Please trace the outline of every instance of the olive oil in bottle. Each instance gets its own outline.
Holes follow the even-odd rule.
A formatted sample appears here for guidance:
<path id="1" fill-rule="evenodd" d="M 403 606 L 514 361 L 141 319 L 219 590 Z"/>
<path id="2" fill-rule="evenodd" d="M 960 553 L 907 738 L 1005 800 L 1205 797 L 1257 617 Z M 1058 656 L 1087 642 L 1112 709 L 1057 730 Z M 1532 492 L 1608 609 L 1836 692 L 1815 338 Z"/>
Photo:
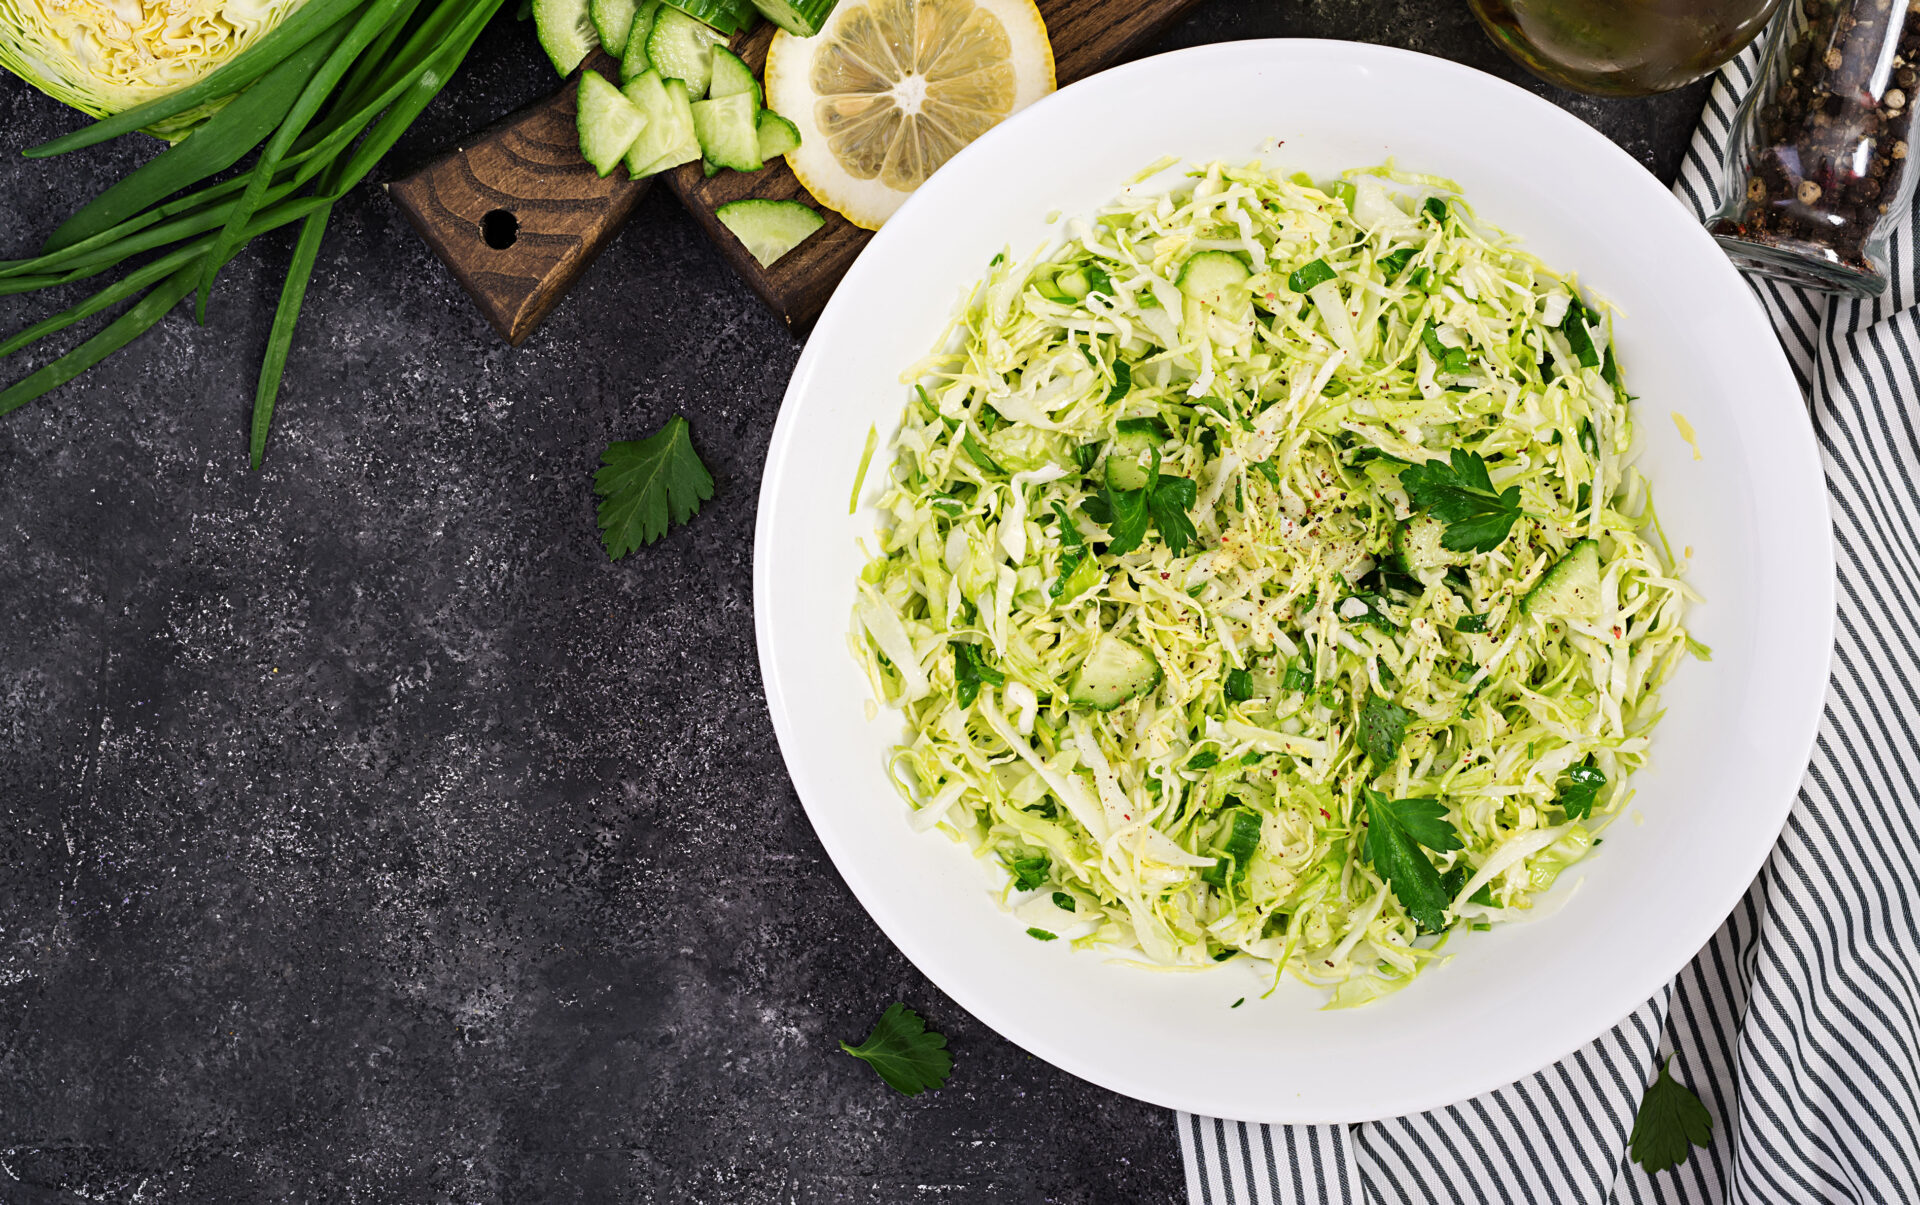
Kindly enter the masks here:
<path id="1" fill-rule="evenodd" d="M 1495 42 L 1531 72 L 1553 83 L 1595 95 L 1632 96 L 1668 91 L 1697 80 L 1727 62 L 1761 32 L 1781 0 L 1470 0 L 1471 7 Z"/>

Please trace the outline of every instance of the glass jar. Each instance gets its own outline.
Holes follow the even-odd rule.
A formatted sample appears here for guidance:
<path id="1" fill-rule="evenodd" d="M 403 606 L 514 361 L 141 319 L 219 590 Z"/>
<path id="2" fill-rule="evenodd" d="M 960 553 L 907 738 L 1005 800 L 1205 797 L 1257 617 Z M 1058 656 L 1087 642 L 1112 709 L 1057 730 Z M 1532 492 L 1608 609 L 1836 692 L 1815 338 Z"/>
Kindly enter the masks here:
<path id="1" fill-rule="evenodd" d="M 1728 61 L 1762 31 L 1781 0 L 1470 0 L 1471 8 L 1493 40 L 1524 67 L 1550 82 L 1595 95 L 1636 96 L 1670 90 L 1698 80 Z"/>
<path id="2" fill-rule="evenodd" d="M 1887 250 L 1892 231 L 1913 203 L 1915 178 L 1908 153 L 1914 136 L 1913 103 L 1920 80 L 1920 0 L 1803 0 L 1773 31 L 1759 78 L 1736 117 L 1722 181 L 1723 207 L 1707 222 L 1716 239 L 1741 268 L 1828 291 L 1871 297 L 1886 289 Z"/>

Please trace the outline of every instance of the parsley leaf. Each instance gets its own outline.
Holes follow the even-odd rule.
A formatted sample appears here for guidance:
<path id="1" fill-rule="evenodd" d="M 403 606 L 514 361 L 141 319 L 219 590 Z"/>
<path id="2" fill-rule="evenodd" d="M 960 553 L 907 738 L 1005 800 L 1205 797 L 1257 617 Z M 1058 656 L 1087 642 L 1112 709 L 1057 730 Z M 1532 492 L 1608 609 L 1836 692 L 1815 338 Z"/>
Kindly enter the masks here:
<path id="1" fill-rule="evenodd" d="M 1648 1172 L 1659 1172 L 1676 1165 L 1689 1157 L 1691 1145 L 1706 1146 L 1710 1143 L 1713 1121 L 1710 1113 L 1694 1092 L 1670 1076 L 1670 1058 L 1643 1097 L 1630 1137 L 1629 1153 Z"/>
<path id="2" fill-rule="evenodd" d="M 689 424 L 677 414 L 653 435 L 643 441 L 618 441 L 608 444 L 594 478 L 594 491 L 599 495 L 598 520 L 602 541 L 610 559 L 616 560 L 663 537 L 671 523 L 686 525 L 713 493 L 713 480 L 691 445 Z"/>
<path id="3" fill-rule="evenodd" d="M 1086 499 L 1081 505 L 1082 512 L 1108 528 L 1108 552 L 1117 557 L 1139 548 L 1150 529 L 1157 529 L 1175 556 L 1200 541 L 1188 513 L 1198 496 L 1194 480 L 1180 477 L 1162 477 L 1159 472 L 1159 452 L 1152 452 L 1147 483 L 1141 489 L 1122 489 L 1113 484 L 1111 458 L 1104 493 Z"/>
<path id="4" fill-rule="evenodd" d="M 1584 819 L 1590 815 L 1596 803 L 1597 793 L 1608 783 L 1604 773 L 1592 764 L 1590 757 L 1586 762 L 1570 767 L 1567 771 L 1556 801 L 1564 810 L 1569 820 Z"/>
<path id="5" fill-rule="evenodd" d="M 1248 670 L 1242 668 L 1229 670 L 1224 682 L 1224 694 L 1231 701 L 1245 701 L 1253 698 L 1254 686 L 1251 674 Z"/>
<path id="6" fill-rule="evenodd" d="M 1024 892 L 1036 890 L 1044 883 L 1051 868 L 1051 857 L 1043 853 L 1031 856 L 1015 858 L 1005 864 L 1013 878 L 1013 885 L 1016 890 Z"/>
<path id="7" fill-rule="evenodd" d="M 1387 280 L 1391 280 L 1402 272 L 1415 254 L 1415 248 L 1401 248 L 1386 256 L 1381 258 L 1378 262 L 1383 269 Z"/>
<path id="8" fill-rule="evenodd" d="M 1316 258 L 1291 273 L 1288 280 L 1288 288 L 1295 293 L 1306 293 L 1319 285 L 1335 278 L 1336 272 L 1321 258 Z"/>
<path id="9" fill-rule="evenodd" d="M 1051 941 L 1056 940 L 1058 935 L 1049 931 L 1034 927 L 1029 927 L 1026 931 L 1029 936 L 1037 940 L 1044 941 Z"/>
<path id="10" fill-rule="evenodd" d="M 1582 307 L 1577 300 L 1569 307 L 1561 328 L 1571 350 L 1582 366 L 1590 368 L 1601 367 L 1602 361 L 1593 344 Z"/>
<path id="11" fill-rule="evenodd" d="M 1197 498 L 1196 483 L 1188 477 L 1159 478 L 1148 492 L 1147 506 L 1155 527 L 1174 555 L 1182 555 L 1187 548 L 1198 543 L 1198 536 L 1188 513 Z"/>
<path id="12" fill-rule="evenodd" d="M 943 1086 L 951 1072 L 952 1062 L 944 1035 L 928 1030 L 918 1014 L 897 1002 L 889 1006 L 865 1041 L 856 1047 L 841 1041 L 842 1050 L 867 1062 L 889 1086 L 909 1097 Z"/>
<path id="13" fill-rule="evenodd" d="M 1054 891 L 1051 897 L 1052 902 L 1056 907 L 1068 912 L 1077 912 L 1077 903 L 1076 898 L 1066 892 Z"/>
<path id="14" fill-rule="evenodd" d="M 1368 820 L 1366 850 L 1370 862 L 1388 882 L 1396 898 L 1423 928 L 1436 932 L 1445 929 L 1445 912 L 1452 899 L 1440 874 L 1420 847 L 1443 851 L 1463 848 L 1443 804 L 1434 799 L 1390 799 L 1369 788 L 1363 788 Z"/>
<path id="15" fill-rule="evenodd" d="M 1448 525 L 1440 543 L 1449 550 L 1488 552 L 1500 546 L 1521 514 L 1517 485 L 1501 493 L 1493 488 L 1485 461 L 1479 454 L 1456 447 L 1451 454 L 1451 462 L 1434 461 L 1410 465 L 1401 471 L 1400 480 L 1414 505 Z"/>
<path id="16" fill-rule="evenodd" d="M 1005 675 L 985 662 L 979 645 L 968 642 L 952 641 L 957 704 L 963 709 L 970 706 L 976 699 L 982 684 L 1004 685 Z"/>
<path id="17" fill-rule="evenodd" d="M 1413 713 L 1380 696 L 1369 693 L 1360 716 L 1360 743 L 1371 761 L 1382 769 L 1392 764 L 1398 754 L 1407 726 L 1413 717 Z"/>
<path id="18" fill-rule="evenodd" d="M 1117 489 L 1112 482 L 1112 464 L 1109 460 L 1108 477 L 1104 498 L 1109 540 L 1108 552 L 1115 557 L 1122 556 L 1138 548 L 1145 538 L 1151 522 L 1146 490 Z M 1157 455 L 1154 462 L 1157 468 Z"/>
<path id="19" fill-rule="evenodd" d="M 1132 377 L 1130 365 L 1124 361 L 1116 359 L 1112 367 L 1114 382 L 1105 398 L 1106 403 L 1111 404 L 1124 398 L 1131 391 Z"/>

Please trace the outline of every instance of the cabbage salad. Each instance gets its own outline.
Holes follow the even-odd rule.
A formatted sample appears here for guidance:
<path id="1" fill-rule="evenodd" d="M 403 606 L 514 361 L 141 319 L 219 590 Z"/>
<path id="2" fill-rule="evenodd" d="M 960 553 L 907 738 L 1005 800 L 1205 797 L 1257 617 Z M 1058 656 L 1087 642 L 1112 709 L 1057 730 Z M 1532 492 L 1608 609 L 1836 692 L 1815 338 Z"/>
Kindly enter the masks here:
<path id="1" fill-rule="evenodd" d="M 1622 784 L 1644 759 L 1660 686 L 1693 645 L 1682 625 L 1687 600 L 1630 453 L 1634 433 L 1606 313 L 1474 215 L 1448 182 L 1380 167 L 1327 182 L 1213 163 L 1164 195 L 1125 196 L 1024 264 L 997 255 L 934 352 L 905 374 L 913 390 L 890 451 L 880 548 L 859 579 L 853 642 L 879 700 L 902 710 L 908 727 L 890 768 L 919 828 L 943 827 L 999 869 L 1007 903 L 1034 938 L 1108 948 L 1160 968 L 1203 968 L 1238 959 L 1327 989 L 1335 1006 L 1359 1004 L 1409 983 L 1456 930 L 1522 919 L 1629 796 Z"/>

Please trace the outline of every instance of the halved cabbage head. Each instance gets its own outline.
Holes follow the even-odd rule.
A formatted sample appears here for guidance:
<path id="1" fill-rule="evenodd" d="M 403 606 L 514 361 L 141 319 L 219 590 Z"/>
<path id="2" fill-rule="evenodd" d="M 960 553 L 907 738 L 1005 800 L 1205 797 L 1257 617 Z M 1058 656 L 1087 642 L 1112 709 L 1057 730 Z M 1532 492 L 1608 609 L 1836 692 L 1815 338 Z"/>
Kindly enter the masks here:
<path id="1" fill-rule="evenodd" d="M 297 8 L 303 0 L 0 0 L 0 64 L 52 97 L 96 117 L 114 114 L 189 85 L 239 52 Z M 175 142 L 217 110 L 222 101 L 198 107 L 158 123 L 146 131 Z"/>

